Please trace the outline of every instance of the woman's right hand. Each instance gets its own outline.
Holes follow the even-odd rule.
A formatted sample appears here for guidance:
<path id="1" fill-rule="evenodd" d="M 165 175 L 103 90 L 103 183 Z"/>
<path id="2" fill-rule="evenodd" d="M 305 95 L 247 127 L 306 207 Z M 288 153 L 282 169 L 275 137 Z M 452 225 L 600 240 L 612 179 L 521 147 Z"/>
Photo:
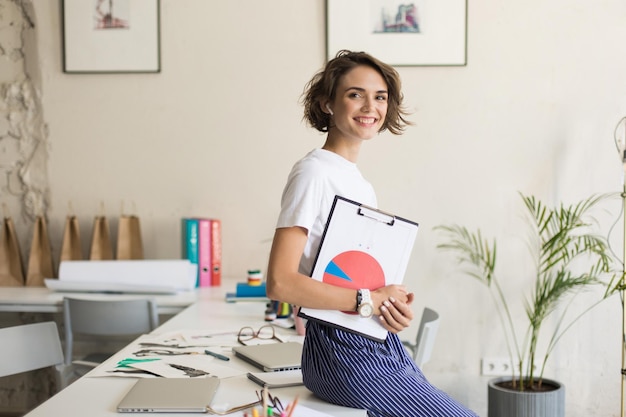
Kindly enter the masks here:
<path id="1" fill-rule="evenodd" d="M 373 300 L 376 316 L 381 314 L 380 308 L 383 304 L 384 301 L 389 301 L 390 299 L 394 299 L 400 301 L 404 303 L 408 303 L 409 301 L 408 291 L 404 285 L 389 285 L 384 287 L 379 288 L 371 292 L 372 302 Z"/>
<path id="2" fill-rule="evenodd" d="M 397 333 L 410 326 L 413 317 L 413 313 L 410 307 L 414 299 L 414 294 L 407 292 L 406 287 L 399 285 L 391 285 L 379 289 L 373 292 L 373 300 L 386 295 L 389 297 L 382 300 L 381 304 L 375 304 L 379 312 L 377 315 L 382 325 L 389 331 L 393 333 Z"/>

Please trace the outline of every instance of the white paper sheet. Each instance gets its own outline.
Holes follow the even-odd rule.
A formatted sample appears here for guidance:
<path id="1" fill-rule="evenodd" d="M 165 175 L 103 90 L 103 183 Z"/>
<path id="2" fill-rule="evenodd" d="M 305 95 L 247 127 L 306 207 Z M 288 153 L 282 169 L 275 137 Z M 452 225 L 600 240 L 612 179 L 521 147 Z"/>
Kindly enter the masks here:
<path id="1" fill-rule="evenodd" d="M 59 291 L 124 292 L 168 293 L 191 290 L 195 288 L 197 269 L 196 265 L 187 260 L 177 259 L 173 260 L 121 260 L 99 261 L 62 261 L 59 268 L 59 279 L 45 279 L 46 284 L 50 289 Z"/>

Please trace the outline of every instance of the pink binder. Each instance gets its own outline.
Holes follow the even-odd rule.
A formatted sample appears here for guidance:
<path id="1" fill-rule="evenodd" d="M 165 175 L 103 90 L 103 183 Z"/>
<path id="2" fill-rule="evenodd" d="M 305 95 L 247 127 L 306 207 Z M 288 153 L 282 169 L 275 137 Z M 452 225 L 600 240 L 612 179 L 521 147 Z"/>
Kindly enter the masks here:
<path id="1" fill-rule="evenodd" d="M 198 265 L 199 287 L 207 287 L 212 285 L 211 242 L 211 219 L 200 218 L 198 221 Z"/>

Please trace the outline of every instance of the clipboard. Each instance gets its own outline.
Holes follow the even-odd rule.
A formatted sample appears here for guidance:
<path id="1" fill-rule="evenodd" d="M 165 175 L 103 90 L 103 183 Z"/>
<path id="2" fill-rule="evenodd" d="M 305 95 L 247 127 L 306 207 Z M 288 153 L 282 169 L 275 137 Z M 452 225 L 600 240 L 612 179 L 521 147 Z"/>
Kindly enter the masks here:
<path id="1" fill-rule="evenodd" d="M 335 196 L 310 276 L 316 280 L 343 287 L 355 289 L 365 288 L 374 290 L 383 286 L 402 283 L 414 244 L 418 228 L 418 223 L 361 204 L 340 196 Z M 300 317 L 325 323 L 343 330 L 360 334 L 380 342 L 385 340 L 388 332 L 379 322 L 377 317 L 363 318 L 353 311 L 347 312 L 306 308 L 301 308 L 299 313 Z"/>

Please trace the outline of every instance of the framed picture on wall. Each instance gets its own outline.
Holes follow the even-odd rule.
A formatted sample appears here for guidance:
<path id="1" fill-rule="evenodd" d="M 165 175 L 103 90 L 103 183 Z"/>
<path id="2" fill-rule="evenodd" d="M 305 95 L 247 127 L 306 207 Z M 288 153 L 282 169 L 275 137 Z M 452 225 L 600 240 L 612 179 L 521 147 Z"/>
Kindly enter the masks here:
<path id="1" fill-rule="evenodd" d="M 63 71 L 69 73 L 160 73 L 160 29 L 159 0 L 62 0 L 63 40 Z"/>
<path id="2" fill-rule="evenodd" d="M 327 59 L 333 58 L 339 50 L 365 51 L 387 63 L 396 66 L 465 66 L 467 61 L 467 0 L 327 0 Z"/>

